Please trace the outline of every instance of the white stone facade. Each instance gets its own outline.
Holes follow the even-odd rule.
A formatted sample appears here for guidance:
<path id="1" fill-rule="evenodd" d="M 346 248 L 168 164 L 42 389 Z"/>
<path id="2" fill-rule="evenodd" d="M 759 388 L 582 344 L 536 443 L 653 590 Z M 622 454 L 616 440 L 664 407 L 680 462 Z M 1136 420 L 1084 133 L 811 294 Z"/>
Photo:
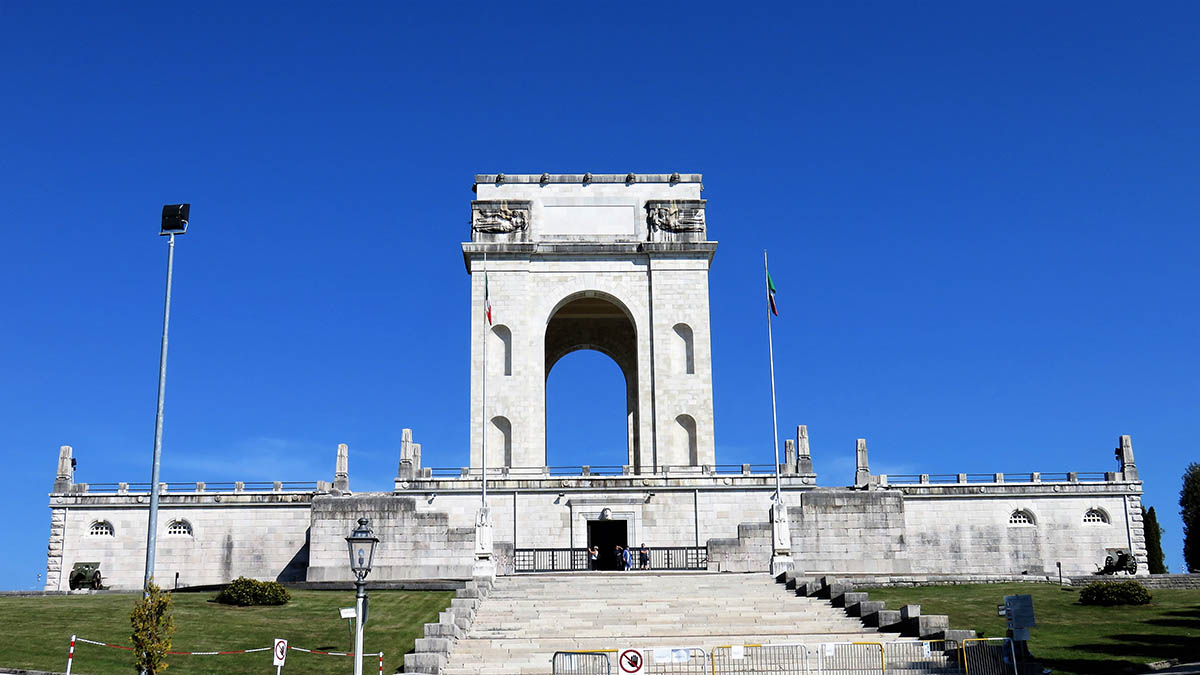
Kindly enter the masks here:
<path id="1" fill-rule="evenodd" d="M 699 175 L 477 175 L 471 241 L 461 245 L 472 287 L 470 466 L 451 471 L 422 467 L 421 445 L 404 429 L 393 493 L 352 494 L 347 446 L 337 447 L 334 482 L 173 486 L 162 495 L 155 577 L 164 586 L 218 584 L 240 576 L 275 580 L 350 581 L 344 537 L 365 516 L 381 539 L 371 579 L 470 578 L 475 562 L 481 498 L 482 428 L 487 428 L 488 508 L 493 553 L 497 559 L 534 549 L 584 549 L 602 529 L 605 542 L 702 552 L 710 570 L 766 571 L 791 540 L 789 562 L 797 573 L 901 575 L 1043 575 L 1062 569 L 1065 576 L 1091 574 L 1111 550 L 1131 551 L 1145 574 L 1140 482 L 1129 437 L 1118 440 L 1119 471 L 1094 474 L 888 477 L 869 472 L 866 439 L 858 439 L 853 487 L 818 488 L 805 426 L 786 444 L 780 479 L 786 508 L 771 516 L 776 467 L 718 467 L 714 451 L 708 272 L 717 243 L 708 240 Z M 46 589 L 65 591 L 73 564 L 97 561 L 108 587 L 137 589 L 142 583 L 149 495 L 126 484 L 95 486 L 74 483 L 73 448 L 61 447 L 51 500 Z M 548 372 L 566 352 L 591 348 L 610 355 L 622 369 L 628 382 L 629 442 L 626 464 L 619 467 L 577 467 L 567 476 L 549 468 L 545 436 L 545 385 Z M 494 325 L 484 321 L 484 269 Z"/>
<path id="2" fill-rule="evenodd" d="M 697 466 L 714 463 L 708 273 L 716 243 L 705 240 L 700 175 L 674 176 L 527 176 L 477 176 L 473 241 L 462 245 L 472 284 L 471 466 L 482 466 L 483 428 L 487 428 L 488 466 L 533 470 L 549 465 L 545 437 L 545 390 L 548 371 L 559 357 L 577 349 L 594 349 L 613 357 L 626 376 L 629 404 L 627 464 L 637 473 L 655 473 L 665 466 Z M 680 211 L 679 204 L 702 205 L 684 213 L 694 220 L 673 227 L 683 232 L 654 228 L 655 203 Z M 490 214 L 519 204 L 518 227 L 506 232 L 483 231 L 478 224 Z M 485 322 L 485 269 L 494 325 Z M 484 338 L 487 342 L 486 386 L 484 368 Z"/>

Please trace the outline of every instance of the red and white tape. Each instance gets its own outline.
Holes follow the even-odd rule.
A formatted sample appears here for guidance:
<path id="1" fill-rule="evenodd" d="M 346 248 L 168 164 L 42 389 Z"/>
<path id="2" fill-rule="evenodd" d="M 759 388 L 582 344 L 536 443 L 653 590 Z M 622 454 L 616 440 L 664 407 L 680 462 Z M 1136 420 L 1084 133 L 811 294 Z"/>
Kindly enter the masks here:
<path id="1" fill-rule="evenodd" d="M 69 649 L 66 675 L 70 675 L 72 666 L 76 642 L 124 650 L 132 652 L 133 647 L 80 638 L 72 634 Z M 167 655 L 193 655 L 197 656 L 230 655 L 268 651 L 272 651 L 273 647 L 263 647 L 237 650 L 189 652 L 181 651 L 166 651 Z M 289 645 L 287 649 L 301 652 L 320 655 L 343 656 L 353 656 L 354 652 L 336 652 L 302 648 Z M 364 653 L 363 656 L 379 656 L 379 672 L 383 674 L 383 666 L 384 652 Z"/>

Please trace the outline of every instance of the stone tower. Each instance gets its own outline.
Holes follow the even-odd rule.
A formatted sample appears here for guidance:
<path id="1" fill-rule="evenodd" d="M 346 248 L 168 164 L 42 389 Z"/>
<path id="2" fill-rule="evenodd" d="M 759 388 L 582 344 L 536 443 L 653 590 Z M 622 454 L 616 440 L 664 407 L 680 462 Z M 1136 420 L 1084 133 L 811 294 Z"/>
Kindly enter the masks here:
<path id="1" fill-rule="evenodd" d="M 483 441 L 479 430 L 486 426 L 488 467 L 540 471 L 546 464 L 546 379 L 559 358 L 579 349 L 594 349 L 614 359 L 626 379 L 628 467 L 637 474 L 714 464 L 708 273 L 717 243 L 708 240 L 700 174 L 632 174 L 476 175 L 469 242 L 461 244 L 467 268 L 472 277 L 471 355 L 471 466 L 481 466 Z M 485 315 L 485 269 L 493 322 L 489 327 Z"/>

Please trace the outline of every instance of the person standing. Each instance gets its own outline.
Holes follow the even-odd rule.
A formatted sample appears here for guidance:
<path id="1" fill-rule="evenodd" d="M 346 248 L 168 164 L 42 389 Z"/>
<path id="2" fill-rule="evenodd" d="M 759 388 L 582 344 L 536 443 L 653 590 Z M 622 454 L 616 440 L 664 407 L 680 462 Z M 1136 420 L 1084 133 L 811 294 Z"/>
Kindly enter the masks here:
<path id="1" fill-rule="evenodd" d="M 631 570 L 633 565 L 632 558 L 632 554 L 630 548 L 626 548 L 623 550 L 622 559 L 625 572 Z"/>
<path id="2" fill-rule="evenodd" d="M 598 565 L 599 551 L 598 546 L 593 546 L 588 549 L 590 562 L 589 567 L 590 570 L 594 571 L 598 569 Z"/>
<path id="3" fill-rule="evenodd" d="M 650 559 L 649 550 L 644 542 L 643 543 L 639 551 L 639 569 L 644 570 L 650 570 Z"/>

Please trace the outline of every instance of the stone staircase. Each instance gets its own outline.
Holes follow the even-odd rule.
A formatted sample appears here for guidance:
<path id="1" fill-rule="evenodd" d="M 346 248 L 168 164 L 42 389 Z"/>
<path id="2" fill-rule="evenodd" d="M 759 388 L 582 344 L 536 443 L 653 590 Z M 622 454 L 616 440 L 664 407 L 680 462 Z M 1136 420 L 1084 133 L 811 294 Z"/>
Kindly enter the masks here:
<path id="1" fill-rule="evenodd" d="M 406 672 L 439 672 L 445 675 L 486 674 L 551 674 L 550 660 L 555 651 L 664 647 L 711 647 L 732 644 L 819 642 L 896 639 L 897 633 L 882 633 L 830 605 L 830 601 L 789 593 L 768 574 L 605 572 L 498 577 L 474 610 L 469 629 L 444 643 L 450 655 Z"/>

